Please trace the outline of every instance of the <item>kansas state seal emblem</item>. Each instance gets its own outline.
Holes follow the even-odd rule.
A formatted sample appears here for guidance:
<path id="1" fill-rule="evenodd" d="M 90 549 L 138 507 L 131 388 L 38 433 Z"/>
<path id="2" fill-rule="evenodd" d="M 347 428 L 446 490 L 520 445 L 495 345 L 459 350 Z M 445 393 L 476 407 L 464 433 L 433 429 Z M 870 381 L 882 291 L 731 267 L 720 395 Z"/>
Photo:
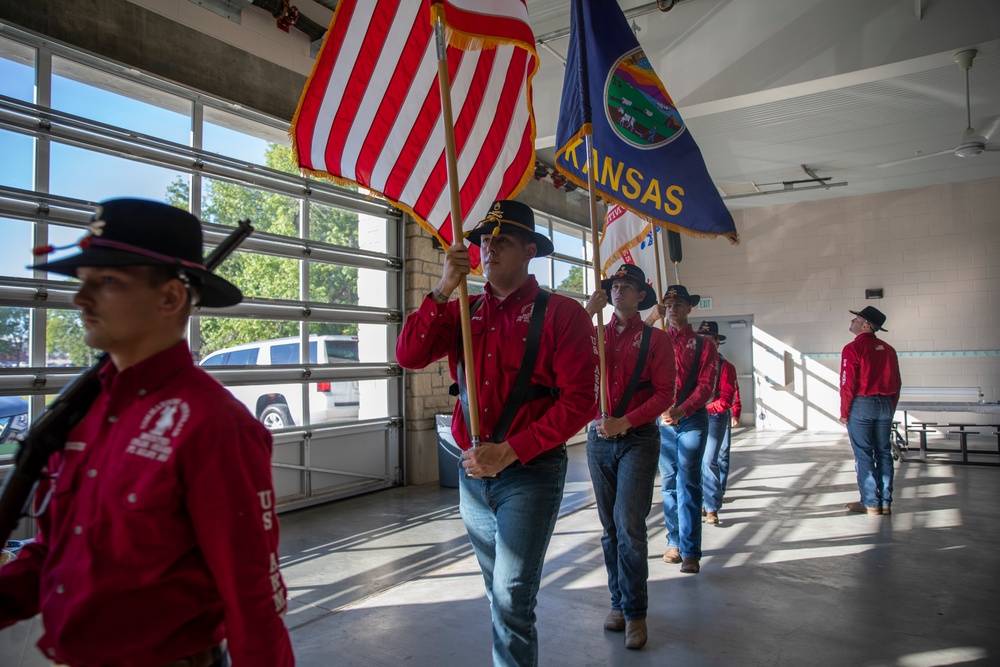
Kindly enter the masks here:
<path id="1" fill-rule="evenodd" d="M 684 131 L 685 126 L 680 115 L 641 48 L 636 48 L 624 54 L 610 71 L 605 86 L 605 111 L 609 124 L 626 143 L 641 149 L 654 149 L 669 143 Z"/>

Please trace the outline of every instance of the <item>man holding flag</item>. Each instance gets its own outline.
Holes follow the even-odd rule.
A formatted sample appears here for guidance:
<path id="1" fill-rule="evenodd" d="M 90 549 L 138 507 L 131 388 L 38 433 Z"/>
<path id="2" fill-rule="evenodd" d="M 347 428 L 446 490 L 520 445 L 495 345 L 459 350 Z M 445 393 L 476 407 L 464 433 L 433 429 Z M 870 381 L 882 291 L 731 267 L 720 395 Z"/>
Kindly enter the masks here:
<path id="1" fill-rule="evenodd" d="M 584 310 L 576 302 L 552 294 L 548 301 L 526 269 L 531 258 L 553 252 L 550 240 L 535 232 L 532 210 L 510 200 L 532 177 L 535 129 L 529 85 L 538 65 L 525 0 L 341 0 L 290 129 L 300 167 L 306 172 L 365 187 L 406 210 L 448 248 L 441 282 L 407 321 L 397 345 L 397 359 L 403 367 L 421 368 L 447 354 L 469 415 L 457 407 L 452 430 L 463 449 L 462 514 L 481 565 L 493 613 L 493 658 L 496 665 L 537 665 L 534 608 L 544 554 L 555 523 L 566 473 L 565 439 L 582 428 L 594 411 L 596 351 Z M 470 303 L 465 277 L 479 262 L 480 247 L 486 259 L 482 267 L 489 281 L 486 295 Z M 509 362 L 532 348 L 537 357 L 522 356 L 525 380 Z M 466 220 L 482 220 L 482 228 L 467 232 Z M 504 407 L 521 403 L 525 408 L 505 414 Z M 480 441 L 480 428 L 488 444 L 472 450 Z M 461 298 L 447 303 L 456 286 Z M 529 346 L 529 330 L 540 339 Z M 509 395 L 520 387 L 519 401 Z M 474 247 L 461 243 L 467 234 Z M 471 306 L 478 309 L 473 327 Z"/>
<path id="2" fill-rule="evenodd" d="M 709 175 L 698 148 L 680 114 L 635 37 L 617 2 L 573 0 L 570 37 L 556 139 L 556 168 L 572 182 L 590 191 L 592 235 L 596 253 L 599 248 L 595 195 L 632 212 L 649 223 L 697 236 L 724 236 L 734 243 L 739 242 L 734 222 Z M 666 294 L 671 307 L 671 329 L 678 369 L 678 384 L 691 374 L 696 384 L 695 396 L 681 396 L 664 415 L 664 428 L 676 437 L 663 436 L 660 464 L 664 490 L 669 546 L 665 559 L 674 563 L 684 559 L 683 572 L 698 572 L 700 555 L 701 463 L 708 418 L 703 408 L 713 390 L 716 361 L 714 345 L 704 345 L 704 356 L 687 347 L 698 339 L 685 319 L 692 305 L 681 285 Z M 632 247 L 645 233 L 641 227 L 620 234 Z M 602 265 L 598 254 L 594 260 L 595 270 Z M 693 372 L 696 356 L 702 366 Z M 678 503 L 684 509 L 678 522 Z M 711 382 L 703 387 L 702 374 Z M 693 517 L 687 516 L 695 502 Z"/>
<path id="3" fill-rule="evenodd" d="M 583 428 L 596 409 L 595 375 L 598 356 L 586 311 L 573 299 L 542 291 L 527 267 L 532 258 L 553 252 L 551 240 L 534 231 L 533 210 L 517 201 L 496 201 L 490 213 L 469 236 L 470 242 L 480 247 L 487 283 L 484 295 L 471 299 L 475 377 L 478 383 L 482 429 L 486 444 L 473 448 L 464 396 L 455 406 L 451 431 L 463 452 L 462 463 L 467 474 L 460 476 L 460 511 L 482 571 L 493 616 L 493 659 L 495 667 L 537 666 L 538 646 L 534 612 L 544 558 L 560 507 L 567 468 L 566 441 Z M 407 319 L 396 345 L 396 359 L 404 368 L 419 369 L 447 355 L 452 376 L 462 384 L 463 346 L 458 321 L 460 303 L 448 299 L 470 268 L 469 254 L 462 244 L 455 244 L 446 252 L 443 274 L 437 286 Z"/>
<path id="4" fill-rule="evenodd" d="M 675 356 L 670 340 L 663 331 L 643 324 L 638 310 L 652 308 L 656 302 L 655 290 L 649 286 L 641 269 L 631 264 L 622 264 L 615 274 L 601 284 L 602 289 L 594 292 L 586 307 L 591 317 L 606 306 L 610 296 L 615 312 L 605 331 L 605 349 L 610 369 L 605 389 L 612 414 L 598 417 L 588 431 L 587 458 L 603 532 L 601 540 L 611 596 L 611 610 L 603 626 L 610 631 L 625 631 L 625 647 L 631 649 L 643 648 L 647 639 L 647 607 L 648 551 L 646 518 L 650 511 L 659 450 L 659 437 L 656 418 L 674 402 Z"/>

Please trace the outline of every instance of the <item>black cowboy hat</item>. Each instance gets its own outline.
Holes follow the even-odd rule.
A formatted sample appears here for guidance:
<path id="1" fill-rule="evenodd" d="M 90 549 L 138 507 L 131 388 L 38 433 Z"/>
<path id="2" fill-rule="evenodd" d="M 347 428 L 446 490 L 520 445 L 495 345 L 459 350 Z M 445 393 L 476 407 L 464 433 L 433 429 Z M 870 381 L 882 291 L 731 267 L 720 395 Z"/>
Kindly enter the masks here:
<path id="1" fill-rule="evenodd" d="M 607 279 L 601 281 L 601 286 L 607 294 L 609 301 L 611 298 L 611 288 L 615 279 L 627 279 L 637 283 L 638 289 L 645 292 L 645 296 L 638 306 L 638 310 L 642 311 L 652 307 L 656 304 L 656 298 L 654 289 L 647 282 L 644 273 L 638 266 L 626 263 L 621 265 L 617 271 Z"/>
<path id="2" fill-rule="evenodd" d="M 670 285 L 664 295 L 662 300 L 666 301 L 670 299 L 681 299 L 687 301 L 691 307 L 697 306 L 700 301 L 700 295 L 693 295 L 689 294 L 687 288 L 682 285 Z"/>
<path id="3" fill-rule="evenodd" d="M 517 233 L 528 239 L 538 247 L 536 257 L 543 257 L 551 254 L 554 249 L 551 240 L 545 236 L 536 232 L 533 211 L 528 205 L 512 200 L 498 200 L 493 203 L 490 211 L 467 236 L 470 243 L 478 246 L 483 234 Z"/>
<path id="4" fill-rule="evenodd" d="M 886 320 L 886 316 L 879 310 L 871 306 L 867 306 L 860 311 L 849 310 L 849 312 L 865 320 L 872 325 L 875 331 L 888 331 L 882 327 Z"/>
<path id="5" fill-rule="evenodd" d="M 702 321 L 702 322 L 697 332 L 698 334 L 710 336 L 716 339 L 721 344 L 726 340 L 726 336 L 719 334 L 719 330 L 718 323 L 714 321 L 707 321 Z"/>
<path id="6" fill-rule="evenodd" d="M 29 268 L 76 277 L 78 267 L 165 266 L 174 267 L 186 274 L 195 284 L 200 297 L 198 305 L 209 307 L 224 307 L 238 304 L 242 299 L 242 294 L 237 287 L 206 269 L 202 253 L 202 231 L 198 219 L 192 214 L 164 203 L 143 199 L 122 198 L 103 201 L 93 216 L 88 234 L 76 243 L 82 249 L 78 254 L 59 260 L 34 265 Z"/>

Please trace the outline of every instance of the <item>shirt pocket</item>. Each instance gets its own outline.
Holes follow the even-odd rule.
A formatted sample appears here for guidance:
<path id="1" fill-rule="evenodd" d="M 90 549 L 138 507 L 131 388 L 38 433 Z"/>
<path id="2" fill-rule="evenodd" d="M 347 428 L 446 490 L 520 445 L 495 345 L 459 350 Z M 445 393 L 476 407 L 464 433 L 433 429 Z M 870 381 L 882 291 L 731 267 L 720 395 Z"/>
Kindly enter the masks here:
<path id="1" fill-rule="evenodd" d="M 79 471 L 83 464 L 83 452 L 77 451 L 64 450 L 57 471 L 50 477 L 41 479 L 35 494 L 35 511 L 48 510 L 54 518 L 54 523 L 59 521 L 63 516 L 71 516 L 72 510 L 75 504 L 75 494 L 79 485 Z"/>
<path id="2" fill-rule="evenodd" d="M 142 567 L 150 562 L 172 563 L 189 549 L 193 541 L 190 522 L 182 506 L 181 486 L 172 467 L 138 459 L 124 462 L 114 474 L 114 482 L 109 485 L 110 499 L 104 528 L 108 533 L 107 546 L 109 557 L 127 567 Z"/>
<path id="3" fill-rule="evenodd" d="M 511 383 L 521 367 L 526 348 L 529 329 L 528 323 L 522 322 L 515 322 L 509 324 L 502 338 L 494 338 L 499 359 L 499 364 L 505 375 L 512 375 Z M 536 360 L 535 371 L 539 365 Z M 540 349 L 544 340 L 540 340 Z"/>
<path id="4" fill-rule="evenodd" d="M 119 468 L 115 475 L 116 482 L 112 487 L 113 499 L 118 508 L 125 511 L 142 512 L 173 509 L 179 505 L 180 486 L 172 467 L 152 463 L 139 459 L 131 465 L 127 463 Z"/>
<path id="5" fill-rule="evenodd" d="M 61 456 L 61 461 L 58 467 L 58 471 L 54 474 L 50 483 L 52 487 L 51 491 L 53 498 L 57 498 L 65 496 L 75 491 L 78 484 L 78 474 L 83 456 L 82 452 L 76 451 L 64 450 Z"/>

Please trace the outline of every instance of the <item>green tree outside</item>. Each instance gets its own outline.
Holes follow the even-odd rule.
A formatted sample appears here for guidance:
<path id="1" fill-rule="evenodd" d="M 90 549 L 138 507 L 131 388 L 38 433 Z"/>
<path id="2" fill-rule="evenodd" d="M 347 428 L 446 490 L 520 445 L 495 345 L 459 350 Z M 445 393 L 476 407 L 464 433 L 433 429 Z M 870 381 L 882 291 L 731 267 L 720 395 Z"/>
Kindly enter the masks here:
<path id="1" fill-rule="evenodd" d="M 297 199 L 222 181 L 204 179 L 205 184 L 202 211 L 202 221 L 233 226 L 241 219 L 249 218 L 257 231 L 293 237 L 299 236 L 299 203 Z M 297 260 L 237 251 L 218 269 L 218 273 L 238 286 L 249 297 L 300 300 L 299 265 Z M 299 323 L 248 319 L 205 318 L 201 320 L 202 355 L 230 346 L 262 340 L 298 335 Z M 308 301 L 357 306 L 357 268 L 310 262 Z M 314 204 L 310 208 L 310 240 L 358 248 L 358 214 Z M 290 147 L 271 144 L 265 154 L 265 166 L 288 173 L 298 173 Z M 189 208 L 188 181 L 179 178 L 167 188 L 166 201 L 185 210 Z M 311 332 L 321 334 L 357 334 L 357 325 L 352 323 L 316 323 L 311 326 Z"/>
<path id="2" fill-rule="evenodd" d="M 97 353 L 84 343 L 84 329 L 78 310 L 51 310 L 47 311 L 46 329 L 47 353 L 49 357 L 68 357 L 71 366 L 89 366 L 94 362 Z"/>
<path id="3" fill-rule="evenodd" d="M 556 289 L 558 290 L 584 294 L 584 267 L 580 266 L 572 266 L 567 277 L 560 282 Z"/>
<path id="4" fill-rule="evenodd" d="M 15 363 L 26 362 L 27 358 L 29 327 L 29 310 L 24 308 L 0 307 L 0 348 L 0 361 Z"/>

